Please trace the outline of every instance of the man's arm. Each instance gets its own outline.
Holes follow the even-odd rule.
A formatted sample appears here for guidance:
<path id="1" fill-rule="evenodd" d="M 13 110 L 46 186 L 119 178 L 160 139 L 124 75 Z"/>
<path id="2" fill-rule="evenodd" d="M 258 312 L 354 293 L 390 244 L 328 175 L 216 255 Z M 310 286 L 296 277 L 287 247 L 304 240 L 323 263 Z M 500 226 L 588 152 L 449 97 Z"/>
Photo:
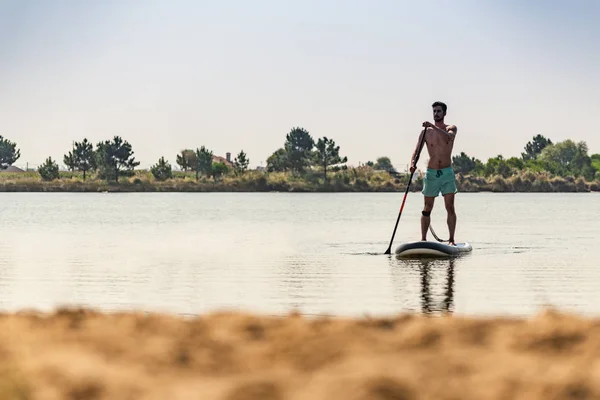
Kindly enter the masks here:
<path id="1" fill-rule="evenodd" d="M 417 154 L 419 150 L 419 145 L 421 142 L 422 138 L 426 131 L 426 128 L 422 130 L 420 135 L 419 136 L 416 147 L 412 155 L 411 160 L 411 170 L 415 169 L 416 168 L 415 161 Z"/>
<path id="2" fill-rule="evenodd" d="M 457 128 L 455 125 L 451 125 L 447 126 L 445 130 L 438 127 L 432 124 L 431 123 L 431 127 L 438 132 L 446 135 L 452 139 L 454 139 L 457 133 Z"/>

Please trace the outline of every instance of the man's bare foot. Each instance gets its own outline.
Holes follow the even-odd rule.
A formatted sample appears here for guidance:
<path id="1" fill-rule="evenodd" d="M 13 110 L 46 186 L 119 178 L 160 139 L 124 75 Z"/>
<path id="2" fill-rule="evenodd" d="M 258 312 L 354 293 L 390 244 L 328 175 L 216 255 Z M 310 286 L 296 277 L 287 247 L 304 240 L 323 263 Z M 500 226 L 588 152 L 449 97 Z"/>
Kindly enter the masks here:
<path id="1" fill-rule="evenodd" d="M 448 243 L 450 246 L 455 246 L 455 244 L 454 240 L 449 240 Z"/>

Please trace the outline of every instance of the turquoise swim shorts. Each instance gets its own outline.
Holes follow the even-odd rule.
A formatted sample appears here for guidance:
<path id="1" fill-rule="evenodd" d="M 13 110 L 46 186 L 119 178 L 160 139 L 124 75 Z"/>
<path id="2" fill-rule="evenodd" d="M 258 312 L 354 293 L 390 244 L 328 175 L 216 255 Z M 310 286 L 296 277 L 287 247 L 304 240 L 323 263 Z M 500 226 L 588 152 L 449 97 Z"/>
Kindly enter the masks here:
<path id="1" fill-rule="evenodd" d="M 428 168 L 424 180 L 424 184 L 422 194 L 427 197 L 437 197 L 440 192 L 443 195 L 451 193 L 457 193 L 457 189 L 454 172 L 452 167 L 448 167 L 440 170 L 432 169 Z"/>

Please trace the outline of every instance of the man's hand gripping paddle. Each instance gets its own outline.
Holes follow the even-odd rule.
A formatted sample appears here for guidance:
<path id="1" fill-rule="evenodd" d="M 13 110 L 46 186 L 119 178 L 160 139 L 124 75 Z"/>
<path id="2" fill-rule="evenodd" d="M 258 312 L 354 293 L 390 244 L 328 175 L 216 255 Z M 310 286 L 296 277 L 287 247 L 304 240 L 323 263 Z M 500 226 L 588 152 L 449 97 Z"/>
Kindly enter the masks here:
<path id="1" fill-rule="evenodd" d="M 410 175 L 407 186 L 405 191 L 403 200 L 400 209 L 396 222 L 392 235 L 389 246 L 384 254 L 391 254 L 391 249 L 393 241 L 397 228 L 402 212 L 406 199 L 410 186 L 414 172 L 413 170 Z M 418 162 L 425 138 L 425 135 L 427 128 L 424 128 L 422 136 L 414 162 L 415 167 Z"/>

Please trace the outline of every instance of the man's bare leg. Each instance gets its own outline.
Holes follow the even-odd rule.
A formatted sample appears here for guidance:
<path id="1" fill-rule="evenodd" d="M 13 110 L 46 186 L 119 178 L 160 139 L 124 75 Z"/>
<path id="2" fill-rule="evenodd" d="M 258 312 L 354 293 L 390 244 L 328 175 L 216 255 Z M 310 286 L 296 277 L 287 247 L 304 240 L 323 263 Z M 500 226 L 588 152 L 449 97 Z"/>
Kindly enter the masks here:
<path id="1" fill-rule="evenodd" d="M 422 214 L 421 219 L 421 226 L 422 240 L 425 241 L 427 236 L 427 232 L 429 228 L 430 222 L 430 217 L 429 215 L 433 209 L 435 197 L 430 197 L 424 196 L 424 206 L 423 211 L 428 215 L 426 216 Z"/>
<path id="2" fill-rule="evenodd" d="M 447 213 L 447 223 L 449 231 L 449 244 L 454 246 L 454 238 L 456 223 L 457 218 L 454 206 L 454 202 L 455 194 L 451 193 L 443 196 L 444 198 L 445 206 Z"/>

